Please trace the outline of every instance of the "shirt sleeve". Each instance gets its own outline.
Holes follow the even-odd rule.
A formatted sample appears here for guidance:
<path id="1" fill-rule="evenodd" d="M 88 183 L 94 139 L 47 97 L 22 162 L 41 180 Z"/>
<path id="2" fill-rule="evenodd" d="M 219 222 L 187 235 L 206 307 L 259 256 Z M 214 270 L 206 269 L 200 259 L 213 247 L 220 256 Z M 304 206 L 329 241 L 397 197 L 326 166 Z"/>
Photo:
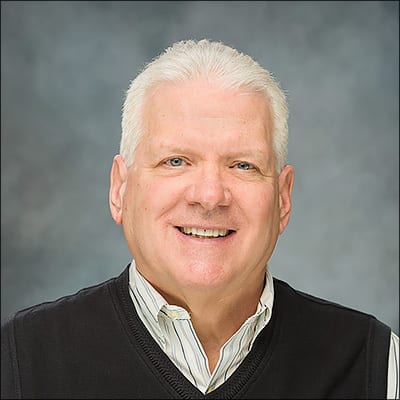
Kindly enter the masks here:
<path id="1" fill-rule="evenodd" d="M 387 393 L 387 399 L 399 399 L 399 337 L 392 331 L 391 335 L 389 352 L 388 363 Z"/>

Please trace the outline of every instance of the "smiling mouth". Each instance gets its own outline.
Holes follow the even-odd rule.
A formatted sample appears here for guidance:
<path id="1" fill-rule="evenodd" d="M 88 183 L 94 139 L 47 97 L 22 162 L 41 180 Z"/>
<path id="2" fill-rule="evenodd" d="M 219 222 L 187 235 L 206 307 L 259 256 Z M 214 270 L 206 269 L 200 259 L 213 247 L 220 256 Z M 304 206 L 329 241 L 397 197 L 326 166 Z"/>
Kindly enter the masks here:
<path id="1" fill-rule="evenodd" d="M 198 238 L 214 238 L 225 237 L 233 233 L 234 232 L 233 230 L 217 229 L 206 229 L 200 228 L 184 227 L 180 227 L 178 226 L 179 231 L 186 235 L 191 236 Z"/>

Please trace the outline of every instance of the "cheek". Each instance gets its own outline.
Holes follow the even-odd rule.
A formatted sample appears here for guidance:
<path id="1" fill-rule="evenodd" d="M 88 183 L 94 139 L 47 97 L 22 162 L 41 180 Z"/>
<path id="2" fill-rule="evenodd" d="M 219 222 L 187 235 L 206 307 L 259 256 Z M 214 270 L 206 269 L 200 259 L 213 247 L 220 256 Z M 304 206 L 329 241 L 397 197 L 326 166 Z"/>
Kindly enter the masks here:
<path id="1" fill-rule="evenodd" d="M 129 193 L 125 206 L 133 221 L 143 220 L 156 219 L 172 208 L 182 197 L 182 191 L 178 186 L 162 180 L 155 180 L 150 182 L 139 182 L 128 189 Z"/>
<path id="2" fill-rule="evenodd" d="M 255 218 L 263 218 L 268 220 L 272 218 L 276 212 L 278 208 L 278 197 L 273 187 L 268 186 L 262 190 L 258 190 L 253 192 L 251 198 L 254 200 L 249 202 L 249 210 L 253 213 Z M 247 191 L 248 195 L 249 196 L 251 195 L 251 191 Z"/>
<path id="3" fill-rule="evenodd" d="M 265 190 L 254 195 L 254 201 L 249 201 L 247 207 L 247 211 L 254 228 L 257 232 L 256 233 L 259 237 L 263 237 L 267 236 L 267 238 L 278 232 L 279 226 L 279 215 L 278 198 L 273 190 Z"/>
<path id="4" fill-rule="evenodd" d="M 144 185 L 136 180 L 133 180 L 133 182 L 129 182 L 126 188 L 123 204 L 123 217 L 126 225 L 128 225 L 129 230 L 133 230 L 133 227 L 139 223 L 141 218 L 148 208 L 146 197 L 146 193 L 144 189 Z"/>
<path id="5" fill-rule="evenodd" d="M 255 209 L 259 210 L 254 212 L 254 229 L 253 233 L 255 236 L 255 241 L 254 246 L 258 245 L 264 255 L 269 257 L 276 243 L 279 233 L 280 222 L 279 215 L 278 198 L 273 192 L 269 192 L 259 197 L 259 201 Z"/>

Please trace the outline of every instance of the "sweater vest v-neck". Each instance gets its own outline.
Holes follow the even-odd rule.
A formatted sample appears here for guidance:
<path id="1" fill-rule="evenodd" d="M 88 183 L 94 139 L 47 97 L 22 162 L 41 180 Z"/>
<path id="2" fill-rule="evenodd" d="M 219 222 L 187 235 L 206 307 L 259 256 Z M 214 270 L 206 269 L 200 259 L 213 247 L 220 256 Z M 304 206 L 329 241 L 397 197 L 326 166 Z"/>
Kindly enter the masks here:
<path id="1" fill-rule="evenodd" d="M 2 398 L 72 398 L 189 399 L 207 399 L 328 398 L 386 398 L 387 365 L 391 329 L 372 316 L 297 291 L 281 280 L 274 279 L 275 298 L 271 320 L 257 338 L 251 351 L 231 377 L 214 391 L 204 395 L 184 377 L 153 339 L 139 318 L 129 296 L 127 267 L 120 276 L 52 302 L 45 303 L 20 311 L 2 327 Z"/>

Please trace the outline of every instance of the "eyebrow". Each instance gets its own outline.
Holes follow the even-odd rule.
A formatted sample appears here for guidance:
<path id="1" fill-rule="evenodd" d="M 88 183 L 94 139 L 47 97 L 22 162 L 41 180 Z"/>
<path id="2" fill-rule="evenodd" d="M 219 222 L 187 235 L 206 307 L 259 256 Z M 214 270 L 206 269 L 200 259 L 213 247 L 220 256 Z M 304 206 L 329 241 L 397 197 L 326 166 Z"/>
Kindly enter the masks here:
<path id="1" fill-rule="evenodd" d="M 224 157 L 231 159 L 238 159 L 245 158 L 256 159 L 260 161 L 264 161 L 269 159 L 269 156 L 259 149 L 257 148 L 250 148 L 237 151 L 229 151 L 229 150 L 225 153 Z M 196 150 L 192 148 L 178 146 L 174 145 L 170 145 L 166 143 L 160 143 L 160 147 L 162 151 L 167 151 L 171 153 L 182 154 L 192 154 L 196 153 Z"/>
<path id="2" fill-rule="evenodd" d="M 267 155 L 262 151 L 257 148 L 253 149 L 246 149 L 238 151 L 228 153 L 230 158 L 237 158 L 246 157 L 244 158 L 250 157 L 250 158 L 254 157 L 259 158 L 264 160 L 268 158 L 268 155 Z"/>

